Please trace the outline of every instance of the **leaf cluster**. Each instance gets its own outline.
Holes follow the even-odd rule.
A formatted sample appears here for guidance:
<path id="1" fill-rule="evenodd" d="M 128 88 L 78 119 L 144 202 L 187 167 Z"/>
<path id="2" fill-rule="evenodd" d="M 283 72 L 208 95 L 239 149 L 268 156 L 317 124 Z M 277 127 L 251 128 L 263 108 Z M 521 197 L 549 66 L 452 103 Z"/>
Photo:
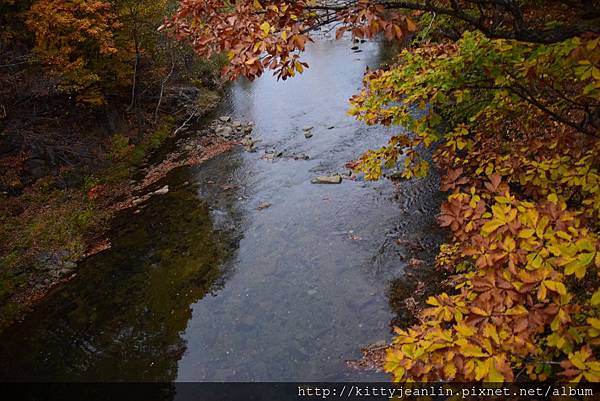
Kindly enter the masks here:
<path id="1" fill-rule="evenodd" d="M 593 120 L 600 98 L 598 35 L 584 35 L 553 44 L 534 44 L 511 40 L 489 38 L 478 32 L 466 32 L 460 40 L 426 44 L 403 51 L 396 66 L 367 74 L 363 91 L 352 99 L 352 114 L 369 124 L 402 125 L 408 130 L 393 136 L 385 147 L 365 153 L 356 165 L 370 179 L 380 178 L 382 166 L 404 165 L 403 175 L 407 178 L 424 175 L 427 170 L 417 148 L 437 143 L 434 159 L 445 171 L 441 189 L 449 193 L 439 216 L 440 225 L 452 231 L 452 241 L 442 246 L 435 264 L 451 273 L 454 286 L 449 292 L 429 298 L 416 326 L 398 331 L 384 367 L 397 379 L 422 381 L 457 380 L 511 381 L 523 373 L 538 381 L 557 376 L 571 380 L 600 381 L 600 363 L 597 358 L 600 342 L 600 291 L 598 285 L 600 262 L 600 152 L 599 130 Z"/>

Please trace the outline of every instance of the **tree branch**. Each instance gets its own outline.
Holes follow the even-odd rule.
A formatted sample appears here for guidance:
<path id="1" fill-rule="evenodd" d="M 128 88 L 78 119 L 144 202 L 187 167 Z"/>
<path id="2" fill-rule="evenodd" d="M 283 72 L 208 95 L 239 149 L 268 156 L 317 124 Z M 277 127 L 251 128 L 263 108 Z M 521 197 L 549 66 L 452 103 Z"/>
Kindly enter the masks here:
<path id="1" fill-rule="evenodd" d="M 513 0 L 469 0 L 472 4 L 483 5 L 494 5 L 503 8 L 511 14 L 513 20 L 512 29 L 497 30 L 485 25 L 485 19 L 477 17 L 468 12 L 455 1 L 450 1 L 451 8 L 436 5 L 429 1 L 419 2 L 418 1 L 382 1 L 376 2 L 390 9 L 400 9 L 416 11 L 434 12 L 438 14 L 450 16 L 465 22 L 472 27 L 481 31 L 490 38 L 497 39 L 513 39 L 526 42 L 548 44 L 560 42 L 587 32 L 600 33 L 600 18 L 596 17 L 571 24 L 566 23 L 549 29 L 533 29 L 526 23 L 523 13 L 517 2 Z M 307 10 L 327 10 L 339 12 L 346 10 L 356 3 L 352 3 L 345 5 L 334 5 L 321 4 L 313 6 L 307 6 Z"/>

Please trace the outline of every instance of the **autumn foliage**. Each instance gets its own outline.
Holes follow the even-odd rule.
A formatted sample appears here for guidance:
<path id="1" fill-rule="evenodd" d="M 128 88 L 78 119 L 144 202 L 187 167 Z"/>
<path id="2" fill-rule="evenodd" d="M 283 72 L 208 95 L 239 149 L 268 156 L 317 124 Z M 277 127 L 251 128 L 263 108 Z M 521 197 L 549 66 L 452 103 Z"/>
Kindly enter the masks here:
<path id="1" fill-rule="evenodd" d="M 309 1 L 271 1 L 247 0 L 232 2 L 220 0 L 182 0 L 176 13 L 162 28 L 170 31 L 180 40 L 188 42 L 200 56 L 209 57 L 217 53 L 226 53 L 230 61 L 224 72 L 226 76 L 233 79 L 241 75 L 253 80 L 267 70 L 274 70 L 274 75 L 284 80 L 298 73 L 302 73 L 307 64 L 300 60 L 300 52 L 304 51 L 306 43 L 311 40 L 308 32 L 315 27 L 337 19 L 342 24 L 337 31 L 338 38 L 348 29 L 357 37 L 372 37 L 381 32 L 389 38 L 401 38 L 417 28 L 409 18 L 396 13 L 385 13 L 385 7 L 363 0 L 359 1 L 351 7 L 332 11 L 333 15 L 317 13 L 322 8 Z"/>
<path id="2" fill-rule="evenodd" d="M 427 171 L 427 163 L 420 158 L 418 148 L 437 143 L 434 160 L 445 170 L 441 190 L 450 192 L 438 220 L 452 232 L 452 242 L 442 245 L 435 264 L 449 273 L 453 290 L 429 298 L 418 325 L 398 332 L 384 365 L 396 380 L 428 381 L 455 380 L 513 381 L 518 376 L 541 380 L 553 377 L 558 379 L 600 381 L 600 365 L 596 356 L 600 341 L 600 291 L 598 287 L 600 251 L 600 133 L 593 119 L 600 101 L 600 40 L 598 35 L 586 35 L 547 45 L 488 38 L 478 32 L 467 32 L 456 42 L 426 43 L 402 52 L 398 65 L 385 71 L 376 71 L 365 77 L 365 90 L 353 98 L 353 114 L 369 123 L 399 124 L 410 130 L 392 137 L 388 146 L 366 153 L 358 166 L 371 180 L 380 177 L 382 166 L 404 163 L 404 177 L 423 176 Z"/>
<path id="3" fill-rule="evenodd" d="M 109 2 L 100 0 L 88 1 L 56 0 L 39 0 L 33 4 L 26 14 L 26 23 L 28 27 L 35 35 L 35 54 L 43 62 L 51 76 L 57 79 L 59 88 L 64 92 L 77 93 L 92 87 L 102 78 L 99 74 L 99 68 L 94 68 L 94 63 L 101 56 L 115 55 L 119 52 L 115 46 L 114 33 L 121 26 L 113 9 Z M 91 101 L 93 96 L 100 98 L 101 94 L 86 92 L 85 96 Z"/>
<path id="4" fill-rule="evenodd" d="M 10 51 L 28 46 L 28 54 L 21 54 L 21 59 L 26 58 L 28 66 L 42 66 L 44 85 L 50 91 L 70 96 L 81 105 L 96 107 L 107 104 L 107 95 L 113 96 L 127 94 L 132 85 L 138 87 L 142 79 L 148 87 L 156 86 L 155 81 L 161 81 L 170 69 L 163 70 L 163 64 L 170 64 L 168 60 L 164 60 L 168 45 L 165 36 L 156 31 L 176 0 L 159 0 L 152 2 L 142 2 L 131 0 L 30 0 L 19 2 L 3 0 L 0 4 L 2 15 L 0 22 L 8 26 L 0 32 L 0 39 L 9 61 Z M 19 66 L 24 63 L 8 63 L 5 67 Z"/>

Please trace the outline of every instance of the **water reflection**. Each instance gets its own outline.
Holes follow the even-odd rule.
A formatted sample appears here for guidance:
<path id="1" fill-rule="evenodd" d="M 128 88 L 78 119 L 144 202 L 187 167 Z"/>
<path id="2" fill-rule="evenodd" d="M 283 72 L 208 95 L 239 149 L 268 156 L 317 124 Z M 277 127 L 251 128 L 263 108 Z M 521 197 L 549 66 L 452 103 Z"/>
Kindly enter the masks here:
<path id="1" fill-rule="evenodd" d="M 224 262 L 231 256 L 234 239 L 231 231 L 214 229 L 208 204 L 198 198 L 196 186 L 181 186 L 187 177 L 186 171 L 182 170 L 169 177 L 171 188 L 177 188 L 166 195 L 152 199 L 151 204 L 135 217 L 125 214 L 114 233 L 112 249 L 89 259 L 81 267 L 81 274 L 32 313 L 24 323 L 10 329 L 0 341 L 0 380 L 91 381 L 148 380 L 171 381 L 176 377 L 177 363 L 186 346 L 180 335 L 191 316 L 190 304 L 223 286 Z"/>

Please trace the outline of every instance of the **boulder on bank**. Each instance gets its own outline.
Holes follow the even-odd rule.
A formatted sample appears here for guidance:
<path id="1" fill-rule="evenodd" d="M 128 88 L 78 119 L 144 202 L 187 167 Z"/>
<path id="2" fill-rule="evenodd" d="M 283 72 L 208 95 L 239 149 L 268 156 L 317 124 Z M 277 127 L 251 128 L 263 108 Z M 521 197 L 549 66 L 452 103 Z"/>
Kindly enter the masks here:
<path id="1" fill-rule="evenodd" d="M 229 126 L 221 126 L 216 129 L 216 134 L 224 138 L 228 138 L 232 136 L 233 130 L 233 128 Z"/>
<path id="2" fill-rule="evenodd" d="M 169 191 L 169 187 L 170 186 L 166 185 L 165 186 L 153 192 L 154 195 L 163 195 L 168 193 Z"/>

